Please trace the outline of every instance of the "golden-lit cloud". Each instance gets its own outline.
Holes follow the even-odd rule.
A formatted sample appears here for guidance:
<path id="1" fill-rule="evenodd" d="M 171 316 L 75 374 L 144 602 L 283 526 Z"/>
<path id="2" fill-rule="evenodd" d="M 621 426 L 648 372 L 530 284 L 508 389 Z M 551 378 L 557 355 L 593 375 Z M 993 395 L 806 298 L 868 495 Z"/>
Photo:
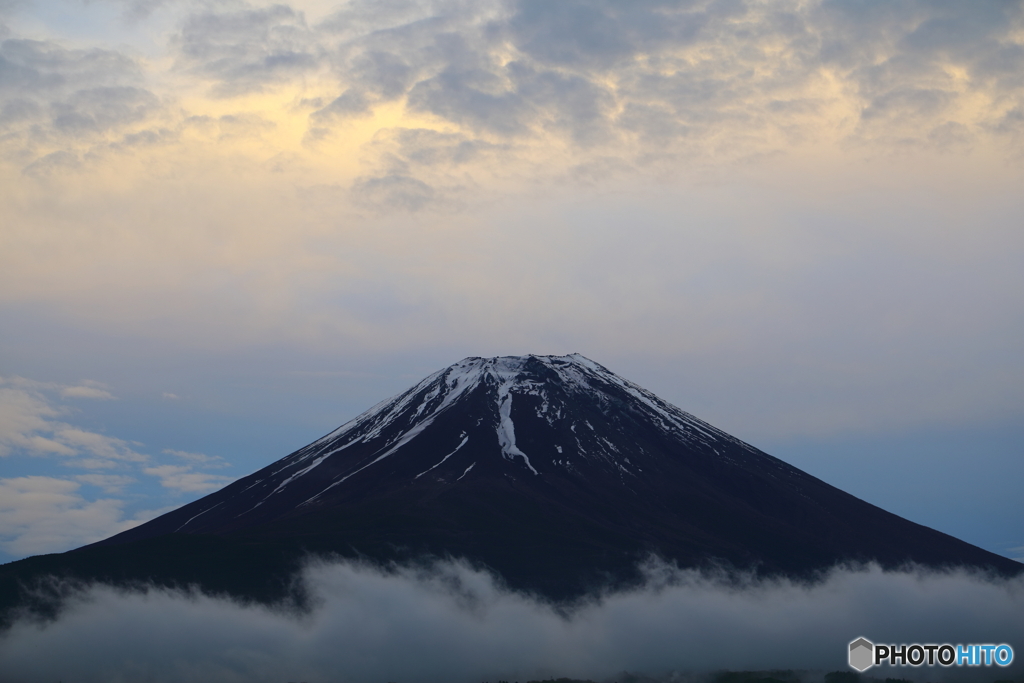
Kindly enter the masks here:
<path id="1" fill-rule="evenodd" d="M 1013 308 L 1021 278 L 1011 264 L 1024 247 L 1011 227 L 1024 136 L 1024 16 L 1018 4 L 899 3 L 890 7 L 842 3 L 358 2 L 337 4 L 171 3 L 116 5 L 147 43 L 128 47 L 27 22 L 36 5 L 4 6 L 0 96 L 0 304 L 67 321 L 69 325 L 210 352 L 262 343 L 361 352 L 429 347 L 567 352 L 582 342 L 611 351 L 627 343 L 646 352 L 764 368 L 792 360 L 792 348 L 815 347 L 798 375 L 828 374 L 852 382 L 877 364 L 876 389 L 895 366 L 923 379 L 963 371 L 965 402 L 1020 372 L 995 362 L 975 375 L 948 358 L 1013 335 L 1020 321 L 994 312 Z M 930 416 L 952 410 L 932 391 L 918 407 Z M 925 341 L 939 346 L 937 371 L 914 349 Z M 943 313 L 951 300 L 974 327 L 948 323 Z M 820 420 L 834 427 L 856 419 L 835 408 Z M 1004 387 L 990 401 L 1005 404 L 1015 393 Z M 838 364 L 829 356 L 840 349 L 853 355 Z"/>

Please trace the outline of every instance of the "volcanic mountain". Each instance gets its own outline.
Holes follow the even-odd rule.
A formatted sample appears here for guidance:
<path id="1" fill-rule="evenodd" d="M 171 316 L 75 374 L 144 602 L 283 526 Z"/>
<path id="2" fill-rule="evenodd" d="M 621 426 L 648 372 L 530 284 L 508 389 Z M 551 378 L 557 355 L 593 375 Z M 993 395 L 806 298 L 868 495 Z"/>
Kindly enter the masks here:
<path id="1" fill-rule="evenodd" d="M 883 565 L 973 566 L 1013 575 L 1024 566 L 887 512 L 839 490 L 711 426 L 581 355 L 468 358 L 429 376 L 399 396 L 383 402 L 328 435 L 221 490 L 98 544 L 60 555 L 37 558 L 32 574 L 49 571 L 94 579 L 194 583 L 237 594 L 268 597 L 305 555 L 328 553 L 383 562 L 429 557 L 461 557 L 499 573 L 509 584 L 560 599 L 637 577 L 637 564 L 652 554 L 685 567 L 713 564 L 804 577 L 841 562 L 876 561 Z"/>

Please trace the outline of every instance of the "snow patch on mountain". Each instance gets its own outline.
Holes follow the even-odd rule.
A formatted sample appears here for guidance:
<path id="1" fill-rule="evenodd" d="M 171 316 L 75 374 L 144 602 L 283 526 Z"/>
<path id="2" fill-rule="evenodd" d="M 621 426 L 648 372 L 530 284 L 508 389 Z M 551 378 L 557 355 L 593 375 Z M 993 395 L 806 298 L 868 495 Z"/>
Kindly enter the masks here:
<path id="1" fill-rule="evenodd" d="M 442 464 L 463 447 L 469 441 L 469 437 L 463 433 L 463 438 L 459 445 L 451 452 L 446 455 L 437 463 L 414 477 L 414 479 L 418 479 L 426 473 L 435 469 Z"/>
<path id="2" fill-rule="evenodd" d="M 516 446 L 514 425 L 511 417 L 512 399 L 512 389 L 516 384 L 519 377 L 517 367 L 496 367 L 492 372 L 494 377 L 498 380 L 497 391 L 499 422 L 496 431 L 503 456 L 511 460 L 517 456 L 523 458 L 526 465 L 536 476 L 538 473 L 531 463 L 528 456 Z"/>

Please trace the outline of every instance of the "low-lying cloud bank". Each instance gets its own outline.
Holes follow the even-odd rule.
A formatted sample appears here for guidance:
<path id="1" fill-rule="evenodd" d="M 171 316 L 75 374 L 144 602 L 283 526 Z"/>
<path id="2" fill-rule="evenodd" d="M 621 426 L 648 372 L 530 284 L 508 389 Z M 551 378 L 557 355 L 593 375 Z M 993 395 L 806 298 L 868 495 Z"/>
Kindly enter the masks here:
<path id="1" fill-rule="evenodd" d="M 453 561 L 426 569 L 381 570 L 355 563 L 311 563 L 303 577 L 316 605 L 310 612 L 241 604 L 222 598 L 170 590 L 125 591 L 97 585 L 76 595 L 60 618 L 51 624 L 24 619 L 0 638 L 0 681 L 144 682 L 317 681 L 478 682 L 564 676 L 610 680 L 623 670 L 672 679 L 684 673 L 717 670 L 811 669 L 846 670 L 846 645 L 859 635 L 881 643 L 1008 643 L 1024 659 L 1024 577 L 998 580 L 967 572 L 883 571 L 876 567 L 835 570 L 816 585 L 716 576 L 651 564 L 644 587 L 602 596 L 566 609 L 503 588 L 489 575 Z M 991 680 L 1020 676 L 1020 666 L 1010 667 L 873 669 L 869 674 L 930 680 Z"/>

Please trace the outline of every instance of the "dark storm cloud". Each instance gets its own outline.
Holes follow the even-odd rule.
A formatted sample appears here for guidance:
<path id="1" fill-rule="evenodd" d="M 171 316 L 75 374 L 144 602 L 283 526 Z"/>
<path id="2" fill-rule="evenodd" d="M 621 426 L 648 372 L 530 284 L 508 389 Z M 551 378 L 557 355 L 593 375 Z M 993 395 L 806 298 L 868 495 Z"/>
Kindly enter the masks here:
<path id="1" fill-rule="evenodd" d="M 191 71 L 214 82 L 214 94 L 228 96 L 261 91 L 268 85 L 287 81 L 317 67 L 319 63 L 319 50 L 306 24 L 302 14 L 284 5 L 275 5 L 266 8 L 217 13 L 212 11 L 190 16 L 185 22 L 177 39 L 182 65 Z"/>
<path id="2" fill-rule="evenodd" d="M 0 667 L 8 681 L 41 680 L 174 682 L 179 681 L 442 681 L 525 680 L 531 677 L 571 676 L 604 679 L 626 671 L 664 676 L 672 672 L 785 668 L 844 670 L 847 644 L 860 635 L 878 642 L 1010 643 L 1019 649 L 1024 639 L 1022 581 L 991 580 L 967 573 L 883 572 L 875 568 L 835 571 L 815 585 L 706 575 L 651 565 L 646 586 L 559 608 L 529 596 L 503 590 L 490 576 L 449 562 L 430 569 L 382 571 L 353 564 L 314 565 L 305 575 L 315 606 L 310 612 L 246 605 L 194 593 L 165 591 L 123 592 L 97 586 L 79 595 L 55 623 L 20 621 L 0 639 Z M 934 680 L 963 679 L 979 671 L 902 668 L 871 673 Z M 1015 670 L 981 670 L 988 680 L 1013 674 Z"/>

